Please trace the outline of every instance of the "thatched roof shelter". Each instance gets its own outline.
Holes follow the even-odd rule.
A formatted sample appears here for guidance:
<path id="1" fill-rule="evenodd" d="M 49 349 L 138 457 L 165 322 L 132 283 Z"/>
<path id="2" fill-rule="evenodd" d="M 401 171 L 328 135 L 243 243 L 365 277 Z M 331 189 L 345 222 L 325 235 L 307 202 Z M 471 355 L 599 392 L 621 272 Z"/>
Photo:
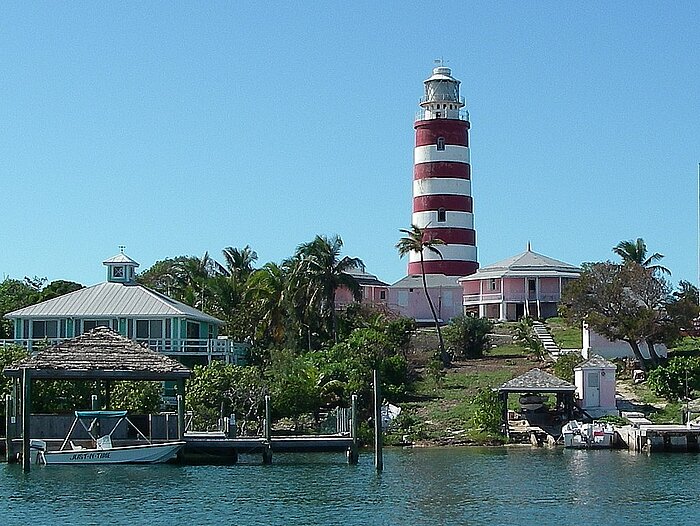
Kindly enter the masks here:
<path id="1" fill-rule="evenodd" d="M 91 331 L 53 346 L 21 361 L 5 368 L 4 374 L 13 377 L 20 377 L 23 369 L 31 370 L 31 377 L 37 379 L 131 380 L 182 380 L 191 376 L 191 371 L 177 361 L 125 337 L 106 327 L 97 327 Z"/>

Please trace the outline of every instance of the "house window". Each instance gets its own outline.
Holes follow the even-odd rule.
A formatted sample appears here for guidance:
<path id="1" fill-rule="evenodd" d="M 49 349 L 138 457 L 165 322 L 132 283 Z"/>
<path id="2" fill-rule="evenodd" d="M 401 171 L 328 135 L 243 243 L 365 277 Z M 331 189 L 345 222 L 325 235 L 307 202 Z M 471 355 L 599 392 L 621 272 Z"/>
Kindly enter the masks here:
<path id="1" fill-rule="evenodd" d="M 385 300 L 386 298 L 386 291 L 382 290 L 380 292 L 380 300 Z"/>
<path id="2" fill-rule="evenodd" d="M 491 278 L 489 282 L 489 289 L 490 291 L 494 291 L 497 290 L 497 282 L 495 278 Z"/>
<path id="3" fill-rule="evenodd" d="M 122 266 L 117 266 L 113 267 L 113 277 L 118 278 L 123 278 L 124 276 L 124 267 Z"/>
<path id="4" fill-rule="evenodd" d="M 163 320 L 136 320 L 136 339 L 163 339 Z"/>
<path id="5" fill-rule="evenodd" d="M 107 319 L 100 320 L 83 320 L 83 328 L 82 332 L 84 333 L 89 331 L 97 327 L 112 327 L 111 320 Z"/>
<path id="6" fill-rule="evenodd" d="M 59 336 L 58 329 L 58 320 L 48 320 L 46 321 L 42 320 L 40 321 L 32 321 L 32 335 L 33 339 L 52 338 L 56 338 Z"/>
<path id="7" fill-rule="evenodd" d="M 445 208 L 439 208 L 437 212 L 437 221 L 440 222 L 445 222 L 446 220 L 446 212 Z"/>
<path id="8" fill-rule="evenodd" d="M 398 290 L 398 295 L 397 302 L 398 300 L 398 305 L 402 307 L 407 307 L 409 302 L 408 293 L 408 292 L 404 290 L 400 290 L 399 292 Z"/>
<path id="9" fill-rule="evenodd" d="M 445 149 L 445 138 L 443 137 L 438 137 L 437 140 L 437 150 L 440 151 L 444 151 Z"/>

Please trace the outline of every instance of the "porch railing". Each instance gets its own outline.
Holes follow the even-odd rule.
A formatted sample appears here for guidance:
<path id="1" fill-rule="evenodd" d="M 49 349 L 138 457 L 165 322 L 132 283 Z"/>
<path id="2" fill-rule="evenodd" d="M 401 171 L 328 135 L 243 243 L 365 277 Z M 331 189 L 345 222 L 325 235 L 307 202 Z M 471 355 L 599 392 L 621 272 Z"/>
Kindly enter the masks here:
<path id="1" fill-rule="evenodd" d="M 171 356 L 205 356 L 223 358 L 232 363 L 244 362 L 250 347 L 246 344 L 222 338 L 204 339 L 138 339 L 134 341 L 145 344 L 153 350 Z M 43 339 L 8 339 L 0 340 L 0 346 L 13 345 L 20 345 L 32 352 L 36 352 L 49 346 L 60 343 L 68 338 L 45 338 Z"/>
<path id="2" fill-rule="evenodd" d="M 498 292 L 494 293 L 470 294 L 463 294 L 463 305 L 473 305 L 483 303 L 492 303 L 509 302 L 522 303 L 526 301 L 555 302 L 559 302 L 561 297 L 560 293 L 542 293 L 537 294 L 529 293 L 505 293 Z"/>

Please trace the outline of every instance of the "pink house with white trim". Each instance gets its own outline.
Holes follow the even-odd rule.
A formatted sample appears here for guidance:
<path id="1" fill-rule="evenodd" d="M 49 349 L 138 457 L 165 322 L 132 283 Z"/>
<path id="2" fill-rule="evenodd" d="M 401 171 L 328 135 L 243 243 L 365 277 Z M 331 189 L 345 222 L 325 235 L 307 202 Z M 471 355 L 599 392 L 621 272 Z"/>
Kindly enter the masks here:
<path id="1" fill-rule="evenodd" d="M 463 303 L 464 311 L 473 313 L 481 317 L 500 320 L 517 320 L 524 316 L 542 319 L 555 316 L 563 287 L 570 281 L 580 276 L 580 268 L 531 251 L 529 244 L 526 251 L 510 258 L 477 270 L 475 274 L 458 279 L 463 291 Z"/>

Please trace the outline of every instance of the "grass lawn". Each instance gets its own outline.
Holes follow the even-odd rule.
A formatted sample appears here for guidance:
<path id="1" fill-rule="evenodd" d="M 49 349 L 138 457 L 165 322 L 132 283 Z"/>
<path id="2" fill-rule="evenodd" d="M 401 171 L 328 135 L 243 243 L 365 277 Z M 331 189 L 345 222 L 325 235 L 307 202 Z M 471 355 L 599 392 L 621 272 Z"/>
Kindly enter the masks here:
<path id="1" fill-rule="evenodd" d="M 568 325 L 563 318 L 550 318 L 546 320 L 546 324 L 550 331 L 554 340 L 561 349 L 582 349 L 582 331 L 581 327 Z"/>
<path id="2" fill-rule="evenodd" d="M 514 344 L 492 349 L 485 358 L 455 363 L 453 368 L 447 370 L 441 381 L 437 382 L 424 371 L 421 378 L 413 384 L 413 391 L 408 401 L 401 403 L 402 411 L 398 424 L 387 437 L 387 444 L 399 442 L 406 434 L 413 443 L 428 442 L 435 444 L 489 443 L 494 441 L 494 437 L 486 436 L 478 430 L 470 428 L 470 421 L 476 409 L 473 399 L 481 389 L 496 387 L 537 365 L 526 358 L 523 348 Z"/>

